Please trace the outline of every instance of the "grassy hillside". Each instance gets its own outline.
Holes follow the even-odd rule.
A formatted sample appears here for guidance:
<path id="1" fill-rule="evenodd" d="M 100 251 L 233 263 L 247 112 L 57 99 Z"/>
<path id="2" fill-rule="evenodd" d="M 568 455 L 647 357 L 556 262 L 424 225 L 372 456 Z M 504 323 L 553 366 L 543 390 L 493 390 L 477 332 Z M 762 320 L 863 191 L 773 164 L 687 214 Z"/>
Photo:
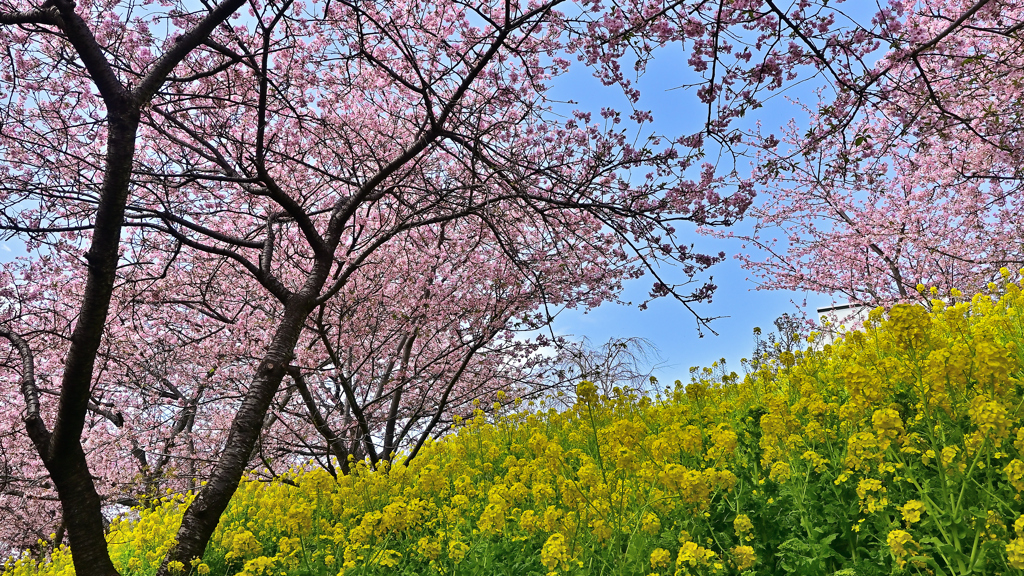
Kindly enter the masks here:
<path id="1" fill-rule="evenodd" d="M 569 411 L 476 416 L 454 435 L 427 447 L 409 468 L 397 467 L 385 474 L 364 469 L 336 480 L 322 470 L 296 471 L 277 483 L 244 482 L 202 559 L 178 568 L 182 574 L 246 575 L 471 574 L 547 575 L 876 574 L 1018 574 L 1024 567 L 1024 449 L 1020 348 L 1024 334 L 1024 298 L 1018 285 L 1009 283 L 961 304 L 895 307 L 890 313 L 872 312 L 870 326 L 838 343 L 779 358 L 744 379 L 707 370 L 651 399 L 623 393 L 614 398 L 598 397 L 592 384 L 580 384 L 577 401 Z M 187 496 L 169 496 L 160 506 L 113 525 L 108 538 L 115 563 L 124 574 L 152 574 L 176 530 Z M 7 563 L 6 575 L 72 574 L 70 555 L 61 547 L 41 563 L 28 559 Z"/>

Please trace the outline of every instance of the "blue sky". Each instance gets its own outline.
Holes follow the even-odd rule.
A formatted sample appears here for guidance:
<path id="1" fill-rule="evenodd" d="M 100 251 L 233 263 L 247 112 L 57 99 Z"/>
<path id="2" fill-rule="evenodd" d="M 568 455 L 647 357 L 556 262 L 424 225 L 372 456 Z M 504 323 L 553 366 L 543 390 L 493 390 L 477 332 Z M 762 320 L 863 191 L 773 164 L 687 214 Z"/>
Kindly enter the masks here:
<path id="1" fill-rule="evenodd" d="M 639 311 L 637 304 L 643 301 L 653 282 L 649 277 L 628 284 L 623 300 L 632 301 L 632 306 L 606 304 L 588 313 L 569 310 L 559 315 L 555 322 L 555 333 L 585 336 L 598 345 L 612 337 L 641 337 L 649 339 L 658 349 L 663 361 L 654 374 L 665 384 L 678 379 L 688 382 L 689 366 L 706 366 L 723 357 L 731 369 L 741 373 L 740 358 L 750 357 L 754 344 L 752 330 L 756 325 L 765 330 L 774 329 L 773 320 L 784 313 L 793 313 L 802 307 L 815 317 L 817 307 L 831 306 L 832 296 L 818 293 L 756 290 L 756 285 L 733 257 L 739 250 L 739 241 L 718 240 L 698 235 L 691 230 L 683 230 L 682 239 L 707 253 L 726 252 L 728 260 L 710 270 L 718 289 L 711 303 L 697 307 L 703 316 L 723 316 L 710 324 L 717 336 L 705 330 L 703 338 L 699 338 L 693 316 L 679 303 L 665 297 L 651 304 L 647 310 Z M 655 132 L 670 136 L 698 131 L 706 116 L 706 109 L 698 101 L 693 90 L 676 89 L 682 84 L 695 81 L 696 77 L 688 70 L 682 48 L 677 45 L 661 49 L 638 84 L 642 94 L 637 108 L 653 111 Z M 614 88 L 605 88 L 581 66 L 552 83 L 554 96 L 558 99 L 577 101 L 580 108 L 596 112 L 606 106 L 629 111 L 627 100 Z M 800 109 L 786 98 L 779 96 L 774 98 L 753 116 L 744 119 L 749 127 L 759 120 L 765 129 L 771 131 L 788 123 Z M 787 94 L 796 97 L 810 97 L 814 82 L 810 82 Z M 732 229 L 738 232 L 750 229 L 752 222 L 746 220 Z M 736 168 L 742 173 L 750 167 L 740 163 Z M 707 161 L 715 161 L 710 150 Z"/>

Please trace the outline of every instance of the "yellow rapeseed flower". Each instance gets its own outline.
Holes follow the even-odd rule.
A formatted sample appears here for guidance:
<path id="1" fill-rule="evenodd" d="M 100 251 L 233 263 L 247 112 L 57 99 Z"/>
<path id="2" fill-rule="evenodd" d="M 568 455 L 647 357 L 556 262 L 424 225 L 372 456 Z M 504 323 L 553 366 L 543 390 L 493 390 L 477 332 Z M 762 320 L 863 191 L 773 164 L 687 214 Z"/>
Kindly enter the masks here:
<path id="1" fill-rule="evenodd" d="M 739 514 L 734 520 L 733 524 L 736 535 L 742 539 L 745 539 L 748 534 L 753 530 L 753 526 L 752 522 L 746 514 Z"/>
<path id="2" fill-rule="evenodd" d="M 657 535 L 661 529 L 661 522 L 657 515 L 652 513 L 648 513 L 643 517 L 642 526 L 642 530 L 646 533 L 652 535 Z"/>
<path id="3" fill-rule="evenodd" d="M 448 543 L 448 552 L 449 558 L 458 563 L 465 558 L 469 551 L 470 547 L 465 542 L 454 540 Z"/>
<path id="4" fill-rule="evenodd" d="M 751 546 L 747 546 L 736 546 L 731 550 L 734 563 L 739 571 L 743 571 L 752 567 L 756 564 L 757 558 L 754 550 Z"/>
<path id="5" fill-rule="evenodd" d="M 661 548 L 657 548 L 650 554 L 650 561 L 652 569 L 657 569 L 667 567 L 671 561 L 671 554 L 668 550 Z"/>
<path id="6" fill-rule="evenodd" d="M 920 501 L 914 500 L 910 500 L 903 505 L 900 509 L 903 519 L 910 525 L 920 521 L 922 513 L 925 512 L 925 505 Z"/>
<path id="7" fill-rule="evenodd" d="M 889 532 L 887 539 L 887 543 L 898 563 L 902 568 L 906 563 L 905 557 L 912 554 L 917 545 L 911 534 L 902 530 L 894 530 Z"/>
<path id="8" fill-rule="evenodd" d="M 562 568 L 568 567 L 570 559 L 569 551 L 565 544 L 565 536 L 557 532 L 551 535 L 544 544 L 541 551 L 541 560 L 543 565 L 550 571 L 555 571 Z"/>
<path id="9" fill-rule="evenodd" d="M 771 468 L 769 476 L 770 479 L 781 484 L 786 482 L 790 479 L 791 473 L 791 468 L 788 463 L 779 461 L 774 463 Z"/>
<path id="10" fill-rule="evenodd" d="M 1005 547 L 1008 563 L 1011 567 L 1019 570 L 1024 569 L 1024 539 L 1020 538 L 1014 538 Z"/>

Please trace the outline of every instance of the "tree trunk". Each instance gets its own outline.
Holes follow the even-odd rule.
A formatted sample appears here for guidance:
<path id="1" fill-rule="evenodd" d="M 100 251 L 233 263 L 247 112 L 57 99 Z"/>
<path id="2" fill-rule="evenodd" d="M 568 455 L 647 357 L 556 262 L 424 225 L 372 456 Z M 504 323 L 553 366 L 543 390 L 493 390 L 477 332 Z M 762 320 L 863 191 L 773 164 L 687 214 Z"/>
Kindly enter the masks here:
<path id="1" fill-rule="evenodd" d="M 101 508 L 102 503 L 89 470 L 84 453 L 80 445 L 71 449 L 73 453 L 63 453 L 56 456 L 54 461 L 45 463 L 57 490 L 61 504 L 76 574 L 86 576 L 115 576 L 119 573 L 114 567 L 110 558 L 105 537 L 104 519 Z"/>
<path id="2" fill-rule="evenodd" d="M 188 566 L 192 559 L 202 557 L 210 539 L 249 465 L 251 454 L 259 438 L 265 417 L 285 375 L 306 318 L 313 310 L 313 298 L 296 293 L 291 297 L 285 307 L 284 313 L 266 354 L 258 367 L 243 401 L 232 422 L 223 450 L 209 479 L 185 513 L 177 537 L 177 544 L 168 554 L 158 572 L 158 576 L 169 575 L 168 563 L 175 560 Z M 322 279 L 316 288 L 323 287 Z M 305 289 L 301 294 L 309 293 Z"/>
<path id="3" fill-rule="evenodd" d="M 100 498 L 91 475 L 81 441 L 90 394 L 96 354 L 102 338 L 111 300 L 119 254 L 120 235 L 128 194 L 139 119 L 137 107 L 127 113 L 110 112 L 105 175 L 90 248 L 86 254 L 88 273 L 79 316 L 71 337 L 71 344 L 65 363 L 56 423 L 51 435 L 39 415 L 25 420 L 28 432 L 55 485 L 61 502 L 76 573 L 80 575 L 113 576 L 118 574 L 108 554 Z"/>

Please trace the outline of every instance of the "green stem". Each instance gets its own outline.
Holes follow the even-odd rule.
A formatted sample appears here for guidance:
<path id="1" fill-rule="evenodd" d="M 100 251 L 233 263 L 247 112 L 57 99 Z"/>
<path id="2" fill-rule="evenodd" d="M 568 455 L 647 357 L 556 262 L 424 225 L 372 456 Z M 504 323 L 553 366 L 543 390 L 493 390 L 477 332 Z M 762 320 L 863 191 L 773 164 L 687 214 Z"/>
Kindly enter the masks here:
<path id="1" fill-rule="evenodd" d="M 804 504 L 810 471 L 809 466 L 804 477 L 802 486 L 799 492 L 799 498 L 796 499 L 796 504 L 800 513 L 800 524 L 805 530 L 808 540 L 810 542 L 813 538 L 810 527 L 811 522 L 810 521 L 806 514 L 807 510 Z"/>
<path id="2" fill-rule="evenodd" d="M 979 541 L 981 533 L 981 530 L 976 530 L 975 538 L 972 546 L 972 550 L 971 555 L 968 562 L 968 574 L 972 571 L 977 559 L 977 556 L 980 549 L 979 545 Z"/>
<path id="3" fill-rule="evenodd" d="M 597 459 L 601 470 L 603 480 L 607 485 L 607 478 L 600 447 L 600 442 L 598 436 L 596 422 L 593 412 L 593 409 L 589 400 L 586 402 L 588 414 L 594 436 L 595 447 L 597 455 Z"/>

